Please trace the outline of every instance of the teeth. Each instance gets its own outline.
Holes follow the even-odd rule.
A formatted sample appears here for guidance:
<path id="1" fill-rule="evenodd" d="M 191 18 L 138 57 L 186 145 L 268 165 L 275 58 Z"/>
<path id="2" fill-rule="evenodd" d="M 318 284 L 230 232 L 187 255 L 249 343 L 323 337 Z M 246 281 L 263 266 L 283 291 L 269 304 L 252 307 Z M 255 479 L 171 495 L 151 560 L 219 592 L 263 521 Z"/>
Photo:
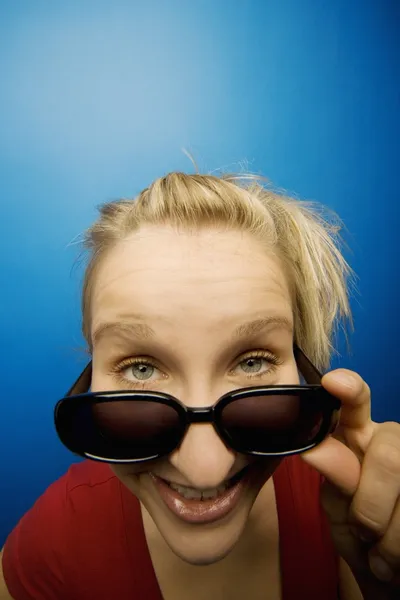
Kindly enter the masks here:
<path id="1" fill-rule="evenodd" d="M 210 499 L 216 497 L 221 494 L 226 490 L 228 486 L 226 484 L 222 484 L 216 488 L 202 491 L 202 499 Z"/>
<path id="2" fill-rule="evenodd" d="M 200 491 L 193 488 L 186 487 L 170 483 L 170 487 L 179 493 L 179 494 L 188 499 L 193 499 L 202 500 L 215 498 L 226 490 L 228 486 L 227 484 L 222 484 L 216 488 Z"/>
<path id="3" fill-rule="evenodd" d="M 175 490 L 181 495 L 188 499 L 196 499 L 200 500 L 202 496 L 201 492 L 192 488 L 185 487 L 181 486 L 171 483 L 170 487 Z"/>

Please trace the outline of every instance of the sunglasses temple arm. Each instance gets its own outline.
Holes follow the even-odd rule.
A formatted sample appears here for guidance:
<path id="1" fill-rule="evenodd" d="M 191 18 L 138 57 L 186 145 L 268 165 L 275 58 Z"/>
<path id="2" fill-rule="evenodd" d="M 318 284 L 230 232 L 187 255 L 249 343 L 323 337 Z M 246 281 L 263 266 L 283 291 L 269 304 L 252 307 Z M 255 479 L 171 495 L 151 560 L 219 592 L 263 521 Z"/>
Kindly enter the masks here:
<path id="1" fill-rule="evenodd" d="M 320 384 L 322 379 L 323 375 L 314 365 L 301 349 L 296 345 L 294 345 L 294 356 L 299 370 L 305 380 L 307 384 Z"/>
<path id="2" fill-rule="evenodd" d="M 73 395 L 85 393 L 89 391 L 91 383 L 92 373 L 92 361 L 90 361 L 79 376 L 78 378 L 67 392 L 66 397 Z"/>

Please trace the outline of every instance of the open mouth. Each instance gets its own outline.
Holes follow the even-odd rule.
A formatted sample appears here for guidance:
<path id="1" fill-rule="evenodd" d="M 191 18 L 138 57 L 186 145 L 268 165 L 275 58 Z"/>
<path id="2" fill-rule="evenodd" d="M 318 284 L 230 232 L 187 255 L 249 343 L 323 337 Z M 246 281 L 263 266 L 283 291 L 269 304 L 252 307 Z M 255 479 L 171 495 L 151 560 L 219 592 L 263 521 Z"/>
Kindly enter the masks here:
<path id="1" fill-rule="evenodd" d="M 210 523 L 222 518 L 231 512 L 238 504 L 247 487 L 248 487 L 255 472 L 253 465 L 248 465 L 230 479 L 216 488 L 207 490 L 200 490 L 174 484 L 152 474 L 150 475 L 161 498 L 166 506 L 177 516 L 182 520 L 191 523 Z"/>
<path id="2" fill-rule="evenodd" d="M 248 465 L 242 469 L 231 478 L 217 487 L 204 490 L 200 490 L 193 488 L 176 484 L 163 479 L 164 483 L 177 492 L 183 497 L 189 500 L 206 501 L 223 495 L 226 491 L 235 486 L 248 470 L 250 465 Z"/>

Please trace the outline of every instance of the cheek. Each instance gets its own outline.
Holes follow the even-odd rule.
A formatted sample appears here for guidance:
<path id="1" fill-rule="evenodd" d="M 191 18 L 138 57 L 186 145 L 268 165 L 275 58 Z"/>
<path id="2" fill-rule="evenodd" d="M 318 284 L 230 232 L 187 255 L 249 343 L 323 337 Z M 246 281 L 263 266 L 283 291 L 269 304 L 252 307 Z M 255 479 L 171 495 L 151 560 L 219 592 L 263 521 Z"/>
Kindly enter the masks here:
<path id="1" fill-rule="evenodd" d="M 110 464 L 109 466 L 111 470 L 121 482 L 126 487 L 135 495 L 140 499 L 142 486 L 141 479 L 141 475 L 146 474 L 150 471 L 156 471 L 157 467 L 155 462 L 149 462 L 144 464 L 135 466 L 134 464 L 128 465 L 114 465 Z"/>
<path id="2" fill-rule="evenodd" d="M 146 467 L 142 464 L 135 465 L 135 464 L 124 465 L 114 464 L 108 464 L 111 470 L 118 478 L 122 480 L 135 476 L 137 477 L 141 473 L 151 471 L 153 468 L 153 462 L 152 464 L 149 462 Z"/>
<path id="3" fill-rule="evenodd" d="M 136 469 L 134 465 L 109 465 L 111 470 L 121 482 L 123 486 L 129 490 L 129 492 L 141 500 L 141 495 L 140 474 L 143 473 L 143 465 L 141 470 L 139 466 Z"/>
<path id="4" fill-rule="evenodd" d="M 130 465 L 114 465 L 110 464 L 109 466 L 111 470 L 122 483 L 131 489 L 133 485 L 136 489 L 138 487 L 140 474 L 144 472 L 143 465 L 134 466 L 134 464 Z"/>

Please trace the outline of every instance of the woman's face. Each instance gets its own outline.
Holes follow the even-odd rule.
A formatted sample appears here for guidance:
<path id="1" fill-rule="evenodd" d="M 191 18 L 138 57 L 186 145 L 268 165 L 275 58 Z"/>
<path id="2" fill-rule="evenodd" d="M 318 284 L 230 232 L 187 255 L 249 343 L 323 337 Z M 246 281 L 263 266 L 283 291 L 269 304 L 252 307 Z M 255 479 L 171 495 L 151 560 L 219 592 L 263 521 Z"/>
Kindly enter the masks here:
<path id="1" fill-rule="evenodd" d="M 296 384 L 299 380 L 293 353 L 293 322 L 291 300 L 283 270 L 276 258 L 267 255 L 260 243 L 249 235 L 233 231 L 206 230 L 194 233 L 179 233 L 167 226 L 147 226 L 116 246 L 105 258 L 98 272 L 92 299 L 93 391 L 126 390 L 149 390 L 170 393 L 189 407 L 209 407 L 228 391 L 253 385 Z M 234 452 L 223 443 L 210 423 L 198 423 L 190 426 L 180 446 L 168 457 L 139 465 L 115 465 L 111 467 L 117 476 L 142 502 L 168 545 L 182 559 L 194 564 L 209 564 L 221 559 L 233 548 L 244 530 L 256 498 L 278 464 L 276 459 L 259 459 Z M 246 466 L 246 474 L 233 497 L 224 486 Z M 218 487 L 218 496 L 210 499 L 189 499 L 184 496 L 215 495 Z M 174 491 L 167 482 L 192 489 Z"/>

